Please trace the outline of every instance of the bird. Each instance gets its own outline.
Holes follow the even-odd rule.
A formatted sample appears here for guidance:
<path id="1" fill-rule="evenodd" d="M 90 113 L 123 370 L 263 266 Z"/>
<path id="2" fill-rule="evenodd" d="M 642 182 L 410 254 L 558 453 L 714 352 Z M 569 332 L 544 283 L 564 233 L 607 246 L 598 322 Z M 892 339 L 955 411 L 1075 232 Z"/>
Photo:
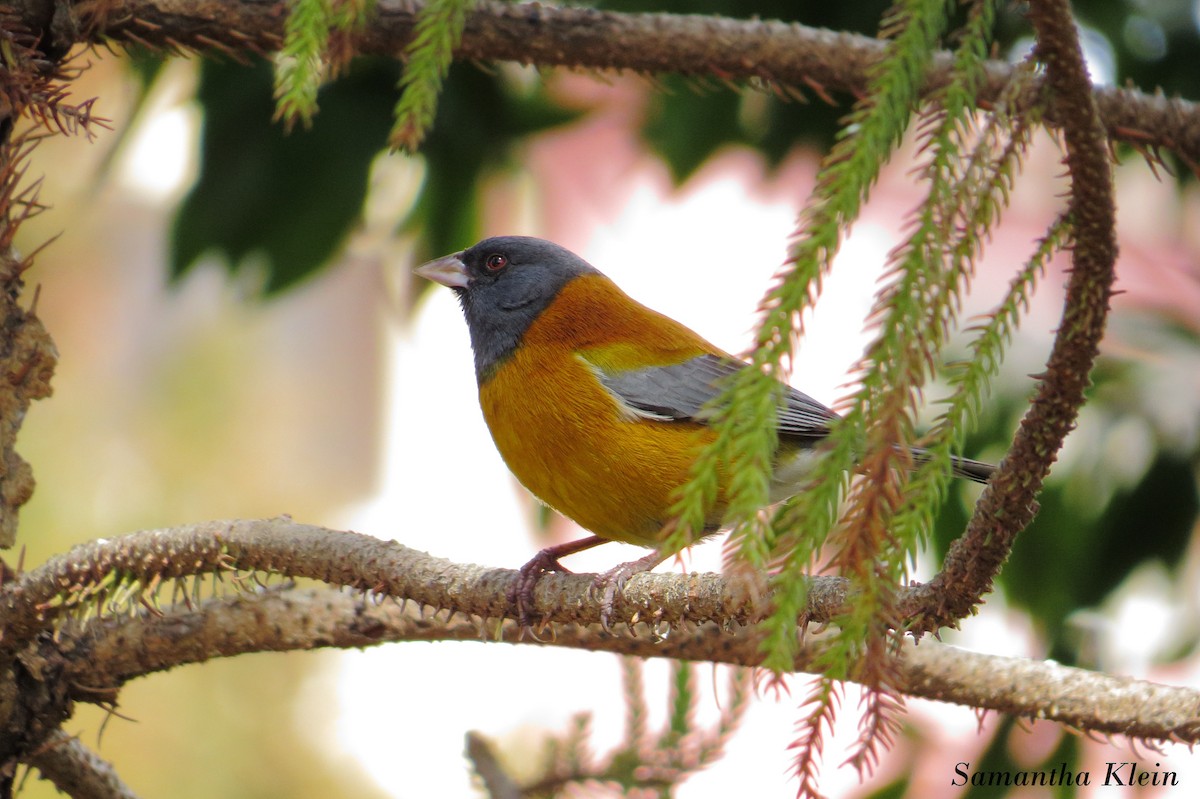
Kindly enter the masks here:
<path id="1" fill-rule="evenodd" d="M 711 421 L 727 377 L 749 366 L 679 322 L 636 301 L 587 261 L 556 243 L 528 236 L 497 236 L 415 268 L 415 274 L 453 289 L 464 314 L 473 352 L 480 407 L 496 447 L 510 471 L 538 499 L 592 534 L 587 537 L 547 547 L 522 567 L 509 597 L 522 628 L 529 627 L 535 584 L 545 572 L 568 572 L 559 559 L 613 540 L 654 549 L 653 553 L 600 575 L 596 585 L 604 587 L 601 619 L 607 628 L 615 595 L 631 575 L 651 569 L 675 553 L 657 551 L 672 526 L 674 501 L 702 447 L 717 437 Z M 780 384 L 782 399 L 777 417 L 778 446 L 770 480 L 770 502 L 778 502 L 800 491 L 818 445 L 839 417 L 833 410 L 788 384 Z M 953 475 L 984 483 L 995 470 L 990 464 L 955 456 L 952 460 Z M 700 538 L 721 530 L 726 503 L 723 476 Z M 915 462 L 926 454 L 913 448 Z"/>

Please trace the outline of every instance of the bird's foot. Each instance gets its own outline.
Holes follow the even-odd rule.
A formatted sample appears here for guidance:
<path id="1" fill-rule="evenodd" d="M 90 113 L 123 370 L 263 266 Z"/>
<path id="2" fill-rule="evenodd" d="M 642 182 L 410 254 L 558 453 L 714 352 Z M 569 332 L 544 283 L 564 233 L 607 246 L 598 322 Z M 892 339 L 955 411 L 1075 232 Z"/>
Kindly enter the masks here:
<path id="1" fill-rule="evenodd" d="M 559 562 L 560 553 L 556 547 L 550 547 L 540 551 L 529 561 L 519 569 L 517 579 L 510 587 L 508 594 L 509 604 L 514 608 L 519 627 L 522 632 L 528 629 L 533 636 L 532 611 L 534 604 L 534 591 L 538 582 L 544 574 L 552 572 L 568 574 L 573 573 Z"/>
<path id="2" fill-rule="evenodd" d="M 622 564 L 597 576 L 593 584 L 593 591 L 599 593 L 600 601 L 600 624 L 605 631 L 611 633 L 611 622 L 618 593 L 623 593 L 626 584 L 631 577 L 637 574 L 650 571 L 665 560 L 667 556 L 661 555 L 657 550 L 642 558 Z"/>

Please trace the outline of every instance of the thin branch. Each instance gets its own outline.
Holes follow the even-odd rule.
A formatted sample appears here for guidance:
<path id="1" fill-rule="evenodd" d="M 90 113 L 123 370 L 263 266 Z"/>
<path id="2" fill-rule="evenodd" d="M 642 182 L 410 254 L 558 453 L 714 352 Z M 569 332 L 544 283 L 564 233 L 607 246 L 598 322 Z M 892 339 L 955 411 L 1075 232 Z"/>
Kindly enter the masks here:
<path id="1" fill-rule="evenodd" d="M 1030 15 L 1038 35 L 1037 56 L 1044 66 L 1054 106 L 1066 122 L 1063 129 L 1071 191 L 1067 212 L 1073 230 L 1072 267 L 1066 290 L 1063 315 L 1042 380 L 1008 452 L 976 506 L 967 530 L 948 550 L 943 569 L 916 598 L 922 603 L 925 615 L 914 629 L 933 630 L 968 616 L 988 591 L 1008 556 L 1015 536 L 1031 522 L 1037 507 L 1035 499 L 1082 407 L 1105 326 L 1114 279 L 1117 251 L 1111 163 L 1104 131 L 1094 99 L 1068 0 L 1039 0 L 1031 3 Z M 915 605 L 905 605 L 905 616 L 918 611 Z"/>
<path id="2" fill-rule="evenodd" d="M 44 744 L 28 757 L 28 764 L 36 769 L 60 791 L 75 799 L 136 799 L 136 794 L 120 780 L 111 764 L 91 751 L 77 739 L 60 730 L 50 736 Z"/>
<path id="3" fill-rule="evenodd" d="M 470 16 L 456 57 L 463 60 L 508 61 L 543 66 L 711 76 L 744 81 L 763 81 L 802 90 L 806 88 L 823 99 L 836 92 L 858 97 L 866 88 L 870 71 L 883 58 L 884 42 L 874 38 L 775 21 L 743 20 L 697 15 L 616 13 L 576 7 L 480 2 Z M 54 4 L 17 0 L 28 25 L 36 31 L 52 25 L 37 16 L 48 8 L 70 18 L 53 20 L 54 33 L 73 42 L 142 44 L 167 49 L 183 45 L 200 50 L 269 53 L 281 47 L 284 17 L 276 4 L 243 0 L 112 0 L 104 3 Z M 1193 102 L 1105 86 L 1092 90 L 1109 137 L 1150 151 L 1160 147 L 1174 152 L 1193 170 L 1200 164 L 1200 113 Z M 421 3 L 410 0 L 381 0 L 377 16 L 354 41 L 361 53 L 394 56 L 410 41 Z M 984 104 L 996 101 L 1014 74 L 1012 65 L 989 60 L 980 98 Z M 952 55 L 941 53 L 928 77 L 927 92 L 950 80 Z M 1047 116 L 1052 125 L 1070 123 L 1060 108 Z"/>
<path id="4" fill-rule="evenodd" d="M 256 651 L 306 650 L 321 647 L 356 648 L 397 641 L 488 641 L 499 639 L 528 644 L 611 652 L 640 657 L 661 657 L 755 667 L 762 662 L 762 635 L 751 626 L 727 630 L 714 623 L 681 626 L 666 637 L 613 635 L 594 626 L 555 624 L 541 641 L 519 640 L 514 621 L 495 623 L 454 614 L 428 613 L 393 602 L 374 603 L 344 591 L 308 587 L 209 600 L 192 610 L 180 606 L 160 616 L 114 617 L 102 620 L 81 631 L 64 631 L 63 637 L 76 655 L 63 678 L 118 686 L 125 681 L 184 664 Z M 1189 744 L 1200 743 L 1200 691 L 1082 670 L 1049 662 L 974 653 L 925 639 L 918 646 L 909 640 L 900 648 L 896 689 L 911 696 L 1060 722 L 1078 729 Z M 810 671 L 823 646 L 822 635 L 808 635 L 796 660 L 795 671 Z M 659 575 L 679 582 L 679 575 Z"/>

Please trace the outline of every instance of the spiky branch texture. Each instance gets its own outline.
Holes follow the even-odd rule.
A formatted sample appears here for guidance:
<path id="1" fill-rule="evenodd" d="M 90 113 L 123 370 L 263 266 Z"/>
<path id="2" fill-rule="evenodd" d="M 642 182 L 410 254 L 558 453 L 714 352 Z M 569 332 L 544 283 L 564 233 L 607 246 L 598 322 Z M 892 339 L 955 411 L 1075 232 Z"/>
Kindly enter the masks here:
<path id="1" fill-rule="evenodd" d="M 980 499 L 965 534 L 951 545 L 942 571 L 925 589 L 921 623 L 912 625 L 917 629 L 934 629 L 952 619 L 960 619 L 989 592 L 1018 532 L 1034 518 L 1038 492 L 1082 405 L 1105 326 L 1114 278 L 1117 252 L 1111 167 L 1107 143 L 1067 0 L 1044 0 L 1031 4 L 1031 17 L 1038 35 L 1037 58 L 1045 67 L 1054 105 L 1065 122 L 1063 130 L 1071 187 L 1067 214 L 1072 234 L 1072 265 L 1060 324 L 1045 372 L 1005 460 Z"/>
<path id="2" fill-rule="evenodd" d="M 516 571 L 458 564 L 363 535 L 274 519 L 221 521 L 137 533 L 83 545 L 0 588 L 0 613 L 10 616 L 18 606 L 34 605 L 20 639 L 31 640 L 36 630 L 57 631 L 34 644 L 39 657 L 61 666 L 64 685 L 116 685 L 182 665 L 251 652 L 363 647 L 396 641 L 496 641 L 753 666 L 762 665 L 762 629 L 739 621 L 751 609 L 731 597 L 739 592 L 718 575 L 642 574 L 629 580 L 628 594 L 664 608 L 664 619 L 675 620 L 670 636 L 654 635 L 656 624 L 638 623 L 635 636 L 622 628 L 616 636 L 600 631 L 598 601 L 590 595 L 588 575 L 554 575 L 555 586 L 539 587 L 539 605 L 550 612 L 552 636 L 521 636 L 514 619 L 499 614 Z M 1030 660 L 976 654 L 928 641 L 904 645 L 898 661 L 897 688 L 909 695 L 1061 722 L 1080 729 L 1165 741 L 1200 743 L 1200 692 Z M 267 567 L 275 574 L 316 577 L 353 590 L 261 585 L 248 570 L 265 579 Z M 810 634 L 790 670 L 811 672 L 829 638 Z M 700 624 L 685 621 L 694 606 L 729 609 Z M 120 590 L 102 576 L 116 571 L 126 575 Z M 95 702 L 95 695 L 83 690 L 67 700 Z M 168 569 L 151 551 L 174 556 Z M 8 652 L 18 646 L 15 635 L 1 642 Z"/>
<path id="3" fill-rule="evenodd" d="M 630 14 L 536 4 L 478 3 L 468 16 L 456 57 L 476 61 L 507 61 L 544 66 L 677 74 L 761 81 L 823 98 L 838 93 L 861 96 L 885 51 L 885 43 L 874 38 L 780 22 L 669 14 Z M 63 49 L 76 42 L 146 45 L 158 49 L 270 54 L 280 49 L 285 37 L 285 18 L 274 4 L 233 0 L 107 0 L 101 3 L 53 4 L 22 0 L 11 3 L 32 30 L 52 31 L 55 46 Z M 1200 168 L 1200 115 L 1192 102 L 1126 88 L 1107 87 L 1092 89 L 1108 137 L 1153 151 L 1160 148 L 1175 152 L 1190 169 Z M 412 0 L 380 0 L 377 15 L 351 40 L 357 52 L 388 55 L 399 53 L 412 39 L 418 16 L 426 4 Z M 1013 66 L 988 60 L 978 100 L 991 105 L 1011 82 Z M 934 91 L 950 79 L 953 56 L 944 52 L 935 56 L 925 90 Z M 1064 121 L 1057 109 L 1047 116 L 1053 126 Z"/>

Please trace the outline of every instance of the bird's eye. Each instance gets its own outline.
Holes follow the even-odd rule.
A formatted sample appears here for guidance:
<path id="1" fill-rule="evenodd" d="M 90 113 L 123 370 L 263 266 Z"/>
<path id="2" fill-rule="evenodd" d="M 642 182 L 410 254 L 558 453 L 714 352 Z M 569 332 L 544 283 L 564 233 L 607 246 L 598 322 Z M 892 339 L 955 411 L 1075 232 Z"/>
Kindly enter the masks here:
<path id="1" fill-rule="evenodd" d="M 491 272 L 495 272 L 504 268 L 508 263 L 508 258 L 502 254 L 496 253 L 488 256 L 485 261 L 486 268 Z"/>

